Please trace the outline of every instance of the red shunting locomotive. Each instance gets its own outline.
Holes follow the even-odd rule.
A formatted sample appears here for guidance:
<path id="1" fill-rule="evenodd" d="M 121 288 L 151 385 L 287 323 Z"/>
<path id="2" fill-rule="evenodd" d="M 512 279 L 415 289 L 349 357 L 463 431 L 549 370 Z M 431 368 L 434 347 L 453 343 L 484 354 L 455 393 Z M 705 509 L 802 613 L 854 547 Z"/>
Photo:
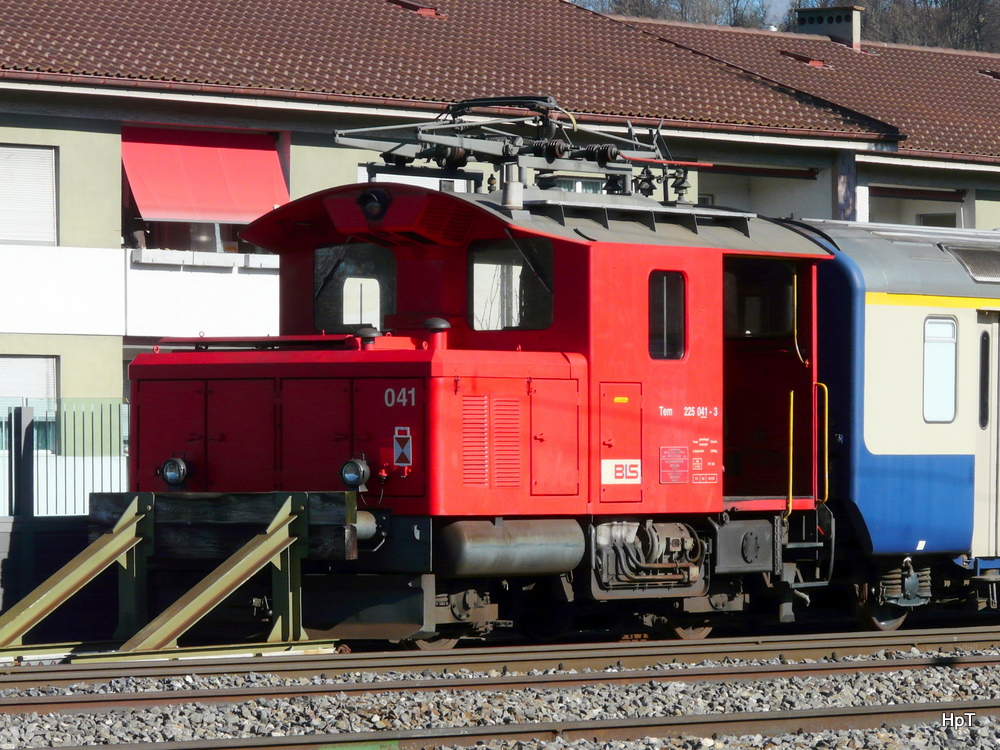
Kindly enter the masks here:
<path id="1" fill-rule="evenodd" d="M 816 363 L 816 267 L 831 254 L 798 228 L 745 213 L 653 199 L 658 183 L 683 183 L 683 169 L 636 136 L 577 147 L 570 137 L 591 138 L 550 100 L 539 98 L 461 102 L 437 122 L 337 134 L 341 144 L 378 149 L 392 168 L 476 187 L 485 174 L 467 166 L 474 160 L 496 169 L 492 190 L 440 191 L 390 181 L 341 186 L 293 201 L 252 223 L 243 238 L 281 256 L 281 336 L 242 340 L 169 340 L 132 363 L 132 490 L 189 497 L 279 492 L 342 493 L 354 533 L 343 556 L 305 555 L 300 566 L 303 635 L 409 641 L 427 646 L 518 631 L 543 636 L 581 625 L 604 626 L 627 617 L 686 636 L 703 635 L 720 616 L 755 609 L 791 621 L 795 605 L 831 578 L 834 523 L 825 504 L 824 398 Z M 472 117 L 474 107 L 526 107 L 523 117 Z M 596 179 L 602 193 L 575 192 L 575 181 Z"/>

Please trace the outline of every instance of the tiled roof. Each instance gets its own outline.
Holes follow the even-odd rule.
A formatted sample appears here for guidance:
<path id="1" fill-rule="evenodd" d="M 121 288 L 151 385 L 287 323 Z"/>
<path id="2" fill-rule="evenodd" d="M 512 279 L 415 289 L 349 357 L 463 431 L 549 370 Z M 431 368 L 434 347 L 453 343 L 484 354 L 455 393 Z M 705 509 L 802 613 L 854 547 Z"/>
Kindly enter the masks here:
<path id="1" fill-rule="evenodd" d="M 381 98 L 401 102 L 438 102 L 493 95 L 549 94 L 573 112 L 602 116 L 663 119 L 671 126 L 735 130 L 790 130 L 806 135 L 894 140 L 896 129 L 847 105 L 829 104 L 664 41 L 624 23 L 598 15 L 563 0 L 303 0 L 61 0 L 0 0 L 0 77 L 95 81 L 102 85 L 235 87 L 236 93 L 307 98 Z M 689 29 L 691 42 L 705 43 L 703 34 Z"/>
<path id="2" fill-rule="evenodd" d="M 665 120 L 670 126 L 893 140 L 902 132 L 901 153 L 1000 160 L 1000 55 L 865 43 L 859 52 L 823 37 L 687 24 L 609 19 L 562 0 L 246 0 L 236 4 L 222 0 L 65 0 L 0 0 L 0 77 L 98 81 L 103 85 L 220 87 L 255 95 L 441 103 L 479 95 L 551 94 L 566 108 L 585 115 Z"/>
<path id="3" fill-rule="evenodd" d="M 632 24 L 673 43 L 750 70 L 762 76 L 897 126 L 907 137 L 900 145 L 900 152 L 932 156 L 1000 157 L 1000 55 L 863 42 L 859 51 L 821 36 L 672 23 L 627 21 Z"/>

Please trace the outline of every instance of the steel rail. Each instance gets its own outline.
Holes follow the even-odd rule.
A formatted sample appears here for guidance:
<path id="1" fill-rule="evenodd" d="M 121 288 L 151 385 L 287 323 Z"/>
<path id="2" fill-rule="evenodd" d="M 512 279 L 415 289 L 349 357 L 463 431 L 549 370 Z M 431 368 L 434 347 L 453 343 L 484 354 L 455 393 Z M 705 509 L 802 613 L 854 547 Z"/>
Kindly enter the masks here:
<path id="1" fill-rule="evenodd" d="M 947 716 L 1000 716 L 1000 699 L 830 708 L 798 710 L 635 718 L 630 719 L 514 724 L 332 734 L 164 742 L 156 744 L 157 750 L 258 750 L 262 748 L 321 748 L 325 750 L 356 748 L 383 748 L 387 750 L 415 750 L 442 745 L 467 747 L 496 740 L 521 741 L 535 740 L 555 741 L 558 737 L 568 742 L 583 739 L 594 741 L 631 741 L 647 737 L 767 735 L 849 729 L 870 729 L 943 720 Z M 149 744 L 115 744 L 116 750 L 148 750 Z"/>
<path id="2" fill-rule="evenodd" d="M 584 686 L 664 682 L 697 683 L 799 677 L 814 677 L 863 673 L 868 674 L 944 667 L 954 669 L 1000 666 L 1000 656 L 941 657 L 904 659 L 885 661 L 807 662 L 773 665 L 700 667 L 610 672 L 594 672 L 427 679 L 423 680 L 384 680 L 377 682 L 245 687 L 59 695 L 0 697 L 0 714 L 97 712 L 114 710 L 172 706 L 199 703 L 244 703 L 249 701 L 338 695 L 356 695 L 427 691 L 442 692 L 478 691 L 483 692 L 512 691 L 527 689 L 563 689 Z"/>
<path id="3" fill-rule="evenodd" d="M 502 648 L 461 648 L 450 651 L 402 651 L 340 654 L 327 652 L 273 652 L 274 646 L 240 647 L 240 655 L 221 656 L 206 649 L 123 655 L 108 653 L 70 655 L 73 664 L 44 664 L 19 663 L 0 666 L 0 690 L 101 682 L 139 676 L 154 678 L 180 677 L 194 672 L 204 677 L 250 671 L 288 677 L 309 677 L 320 674 L 336 675 L 352 672 L 457 672 L 461 670 L 522 672 L 550 669 L 633 669 L 671 662 L 688 664 L 732 658 L 766 660 L 816 659 L 852 655 L 869 655 L 885 650 L 938 650 L 1000 647 L 1000 631 L 990 626 L 961 629 L 914 630 L 891 633 L 837 633 L 833 634 L 723 638 L 700 641 L 638 641 L 609 644 L 549 644 L 538 646 L 509 646 Z M 309 649 L 309 644 L 286 644 L 287 648 Z M 51 661 L 58 658 L 50 653 L 47 658 Z"/>

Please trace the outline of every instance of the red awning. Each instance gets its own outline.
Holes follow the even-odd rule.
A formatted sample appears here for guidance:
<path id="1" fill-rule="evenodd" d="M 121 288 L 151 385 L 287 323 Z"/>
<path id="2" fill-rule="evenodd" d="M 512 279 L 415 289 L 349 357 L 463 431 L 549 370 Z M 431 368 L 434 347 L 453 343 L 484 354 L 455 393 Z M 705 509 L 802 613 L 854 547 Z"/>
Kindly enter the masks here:
<path id="1" fill-rule="evenodd" d="M 238 134 L 209 131 L 191 131 L 130 127 L 122 127 L 122 158 L 130 186 L 143 219 L 147 221 L 177 221 L 245 224 L 290 200 L 273 137 L 264 134 Z"/>

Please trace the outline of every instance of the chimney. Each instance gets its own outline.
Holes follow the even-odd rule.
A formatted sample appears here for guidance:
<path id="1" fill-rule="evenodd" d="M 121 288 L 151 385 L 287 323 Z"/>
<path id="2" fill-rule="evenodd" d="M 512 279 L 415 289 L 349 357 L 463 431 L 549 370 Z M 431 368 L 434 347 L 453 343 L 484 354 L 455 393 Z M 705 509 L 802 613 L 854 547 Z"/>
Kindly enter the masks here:
<path id="1" fill-rule="evenodd" d="M 797 24 L 797 32 L 827 36 L 834 40 L 847 45 L 855 49 L 860 49 L 861 37 L 861 14 L 864 8 L 857 6 L 844 6 L 842 7 L 816 8 L 802 8 L 796 9 Z"/>

